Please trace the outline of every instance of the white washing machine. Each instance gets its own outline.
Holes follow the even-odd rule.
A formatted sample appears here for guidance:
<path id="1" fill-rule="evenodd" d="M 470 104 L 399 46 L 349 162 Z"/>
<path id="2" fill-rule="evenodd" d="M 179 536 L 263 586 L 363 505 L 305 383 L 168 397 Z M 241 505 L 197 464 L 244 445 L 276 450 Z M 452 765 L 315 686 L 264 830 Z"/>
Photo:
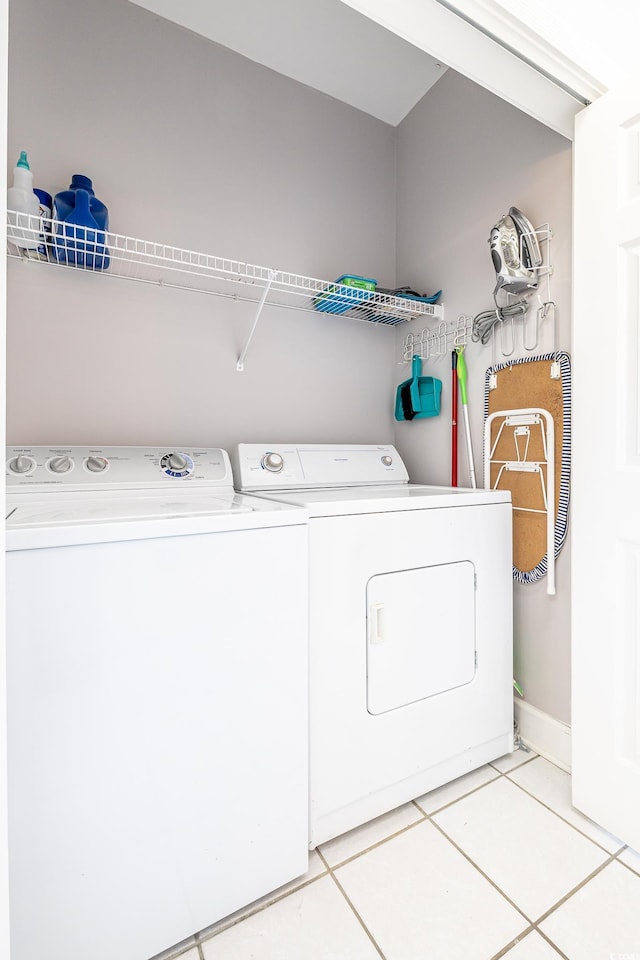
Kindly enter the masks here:
<path id="1" fill-rule="evenodd" d="M 9 834 L 12 960 L 86 960 L 146 960 L 308 869 L 307 518 L 304 510 L 234 493 L 228 455 L 221 449 L 174 450 L 122 447 L 16 447 L 7 450 L 7 583 Z"/>
<path id="2" fill-rule="evenodd" d="M 389 445 L 298 445 L 284 444 L 241 444 L 233 453 L 236 487 L 306 508 L 309 513 L 310 640 L 310 833 L 311 848 L 506 753 L 513 749 L 512 647 L 512 516 L 509 492 L 412 485 L 398 452 Z"/>

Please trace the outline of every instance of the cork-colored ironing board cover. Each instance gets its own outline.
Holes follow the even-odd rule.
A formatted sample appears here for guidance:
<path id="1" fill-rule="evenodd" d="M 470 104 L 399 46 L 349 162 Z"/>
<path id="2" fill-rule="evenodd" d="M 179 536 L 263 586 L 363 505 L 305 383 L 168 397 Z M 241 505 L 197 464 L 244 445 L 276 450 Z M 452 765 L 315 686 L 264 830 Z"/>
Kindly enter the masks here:
<path id="1" fill-rule="evenodd" d="M 569 355 L 562 352 L 517 360 L 488 368 L 485 378 L 485 418 L 498 411 L 537 408 L 547 410 L 554 419 L 555 443 L 554 457 L 555 465 L 556 515 L 554 531 L 554 549 L 557 556 L 567 536 L 570 487 L 571 368 Z M 545 512 L 536 513 L 513 509 L 513 579 L 523 583 L 533 583 L 547 574 L 547 537 Z M 513 472 L 502 474 L 499 488 L 511 490 L 514 507 L 544 508 L 539 474 Z M 499 459 L 515 460 L 513 431 L 505 430 L 494 456 Z M 540 429 L 532 428 L 527 459 L 545 461 Z M 501 421 L 498 417 L 492 422 L 490 444 L 494 443 Z M 560 379 L 551 378 L 551 365 L 555 359 L 560 366 Z M 491 465 L 491 485 L 495 483 L 498 467 Z M 491 373 L 496 374 L 497 386 L 490 390 Z"/>

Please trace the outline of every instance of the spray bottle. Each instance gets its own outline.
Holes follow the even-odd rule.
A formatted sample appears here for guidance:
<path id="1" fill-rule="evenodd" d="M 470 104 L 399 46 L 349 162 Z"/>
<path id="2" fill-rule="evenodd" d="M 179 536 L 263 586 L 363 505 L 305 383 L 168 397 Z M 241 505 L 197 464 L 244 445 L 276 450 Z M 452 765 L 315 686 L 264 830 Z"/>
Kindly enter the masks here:
<path id="1" fill-rule="evenodd" d="M 33 175 L 30 169 L 26 152 L 21 150 L 20 156 L 14 171 L 13 186 L 9 187 L 7 196 L 8 220 L 8 240 L 26 251 L 32 250 L 37 251 L 39 243 L 40 221 L 40 206 L 39 201 L 33 190 Z"/>

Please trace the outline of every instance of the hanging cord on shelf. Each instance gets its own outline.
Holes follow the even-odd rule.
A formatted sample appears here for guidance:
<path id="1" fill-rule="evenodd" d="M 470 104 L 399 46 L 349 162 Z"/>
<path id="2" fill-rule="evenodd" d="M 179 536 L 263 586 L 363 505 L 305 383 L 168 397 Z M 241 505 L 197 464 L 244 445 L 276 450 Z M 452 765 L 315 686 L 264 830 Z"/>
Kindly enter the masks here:
<path id="1" fill-rule="evenodd" d="M 472 342 L 481 342 L 484 346 L 488 343 L 494 331 L 496 324 L 501 324 L 505 321 L 525 317 L 530 303 L 525 297 L 514 303 L 479 313 L 473 318 L 471 336 Z"/>

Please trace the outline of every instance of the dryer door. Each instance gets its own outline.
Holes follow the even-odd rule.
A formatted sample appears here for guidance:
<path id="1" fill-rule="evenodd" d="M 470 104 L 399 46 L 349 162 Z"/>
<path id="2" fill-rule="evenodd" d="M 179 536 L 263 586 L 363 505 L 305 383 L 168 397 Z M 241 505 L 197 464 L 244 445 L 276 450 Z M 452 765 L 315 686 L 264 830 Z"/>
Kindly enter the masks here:
<path id="1" fill-rule="evenodd" d="M 375 575 L 368 581 L 366 591 L 367 615 L 367 709 L 370 714 L 378 715 L 469 683 L 475 675 L 476 661 L 475 617 L 475 572 L 473 562 L 463 561 Z"/>

